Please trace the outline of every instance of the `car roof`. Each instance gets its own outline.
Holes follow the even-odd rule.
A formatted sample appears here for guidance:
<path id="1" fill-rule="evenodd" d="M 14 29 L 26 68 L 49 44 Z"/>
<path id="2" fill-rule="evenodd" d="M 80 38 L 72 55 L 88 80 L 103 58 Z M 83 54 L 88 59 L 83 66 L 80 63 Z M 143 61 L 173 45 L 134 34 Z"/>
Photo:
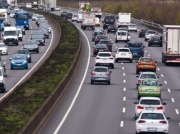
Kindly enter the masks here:
<path id="1" fill-rule="evenodd" d="M 110 52 L 100 52 L 98 54 L 102 53 L 106 53 L 113 54 Z"/>
<path id="2" fill-rule="evenodd" d="M 121 49 L 126 49 L 130 50 L 130 49 L 125 47 L 122 47 L 118 48 L 118 50 Z"/>
<path id="3" fill-rule="evenodd" d="M 98 44 L 94 47 L 97 48 L 108 48 L 106 44 Z"/>
<path id="4" fill-rule="evenodd" d="M 148 99 L 151 100 L 162 100 L 158 97 L 141 97 L 140 100 Z"/>
<path id="5" fill-rule="evenodd" d="M 140 113 L 160 113 L 164 114 L 163 111 L 153 110 L 144 110 Z"/>
<path id="6" fill-rule="evenodd" d="M 102 66 L 95 66 L 94 69 L 97 68 L 104 68 L 108 69 L 108 67 Z"/>
<path id="7" fill-rule="evenodd" d="M 123 30 L 119 30 L 116 32 L 128 32 L 128 31 L 121 29 Z"/>
<path id="8" fill-rule="evenodd" d="M 139 74 L 155 74 L 156 76 L 156 73 L 154 72 L 142 72 Z"/>

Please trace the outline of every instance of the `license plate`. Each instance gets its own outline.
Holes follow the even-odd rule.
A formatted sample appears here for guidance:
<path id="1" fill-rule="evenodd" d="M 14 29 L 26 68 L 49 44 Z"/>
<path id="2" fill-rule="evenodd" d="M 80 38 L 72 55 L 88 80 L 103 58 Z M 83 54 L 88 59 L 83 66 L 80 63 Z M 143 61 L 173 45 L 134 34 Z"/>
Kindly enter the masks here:
<path id="1" fill-rule="evenodd" d="M 29 48 L 29 50 L 33 50 L 33 48 Z"/>
<path id="2" fill-rule="evenodd" d="M 137 53 L 133 53 L 133 55 L 137 55 Z"/>
<path id="3" fill-rule="evenodd" d="M 147 128 L 147 131 L 157 131 L 157 128 Z"/>
<path id="4" fill-rule="evenodd" d="M 110 31 L 114 31 L 116 30 L 112 30 Z"/>
<path id="5" fill-rule="evenodd" d="M 180 61 L 180 58 L 177 58 L 175 59 Z"/>
<path id="6" fill-rule="evenodd" d="M 104 78 L 96 78 L 99 80 L 104 80 Z"/>
<path id="7" fill-rule="evenodd" d="M 99 49 L 100 52 L 104 51 L 100 49 Z"/>
<path id="8" fill-rule="evenodd" d="M 14 42 L 9 42 L 9 44 L 12 44 Z"/>
<path id="9" fill-rule="evenodd" d="M 108 60 L 106 58 L 102 58 L 104 60 Z"/>
<path id="10" fill-rule="evenodd" d="M 147 106 L 146 110 L 154 110 L 154 108 L 148 107 Z"/>
<path id="11" fill-rule="evenodd" d="M 121 53 L 121 55 L 126 55 L 126 53 Z"/>
<path id="12" fill-rule="evenodd" d="M 153 42 L 157 42 L 159 41 L 155 41 Z"/>
<path id="13" fill-rule="evenodd" d="M 152 92 L 154 91 L 150 89 L 146 89 L 146 92 Z"/>
<path id="14" fill-rule="evenodd" d="M 148 67 L 150 65 L 145 65 L 143 66 Z"/>
<path id="15" fill-rule="evenodd" d="M 21 66 L 21 64 L 16 64 L 17 66 Z"/>

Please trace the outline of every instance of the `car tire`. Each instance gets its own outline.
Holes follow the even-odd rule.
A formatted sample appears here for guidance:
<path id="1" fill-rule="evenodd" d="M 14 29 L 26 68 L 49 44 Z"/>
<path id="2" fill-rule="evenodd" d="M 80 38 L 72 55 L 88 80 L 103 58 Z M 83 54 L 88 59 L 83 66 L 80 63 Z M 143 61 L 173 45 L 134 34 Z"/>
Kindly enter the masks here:
<path id="1" fill-rule="evenodd" d="M 25 69 L 28 69 L 28 66 L 26 66 Z"/>
<path id="2" fill-rule="evenodd" d="M 144 40 L 145 41 L 147 41 L 146 37 Z"/>
<path id="3" fill-rule="evenodd" d="M 16 46 L 18 46 L 18 43 L 16 43 Z"/>
<path id="4" fill-rule="evenodd" d="M 138 95 L 138 101 L 140 98 L 139 93 Z"/>
<path id="5" fill-rule="evenodd" d="M 7 90 L 5 88 L 0 91 L 3 93 Z"/>
<path id="6" fill-rule="evenodd" d="M 115 59 L 116 64 L 118 61 L 118 59 Z"/>
<path id="7" fill-rule="evenodd" d="M 91 84 L 93 84 L 93 81 L 91 79 Z"/>
<path id="8" fill-rule="evenodd" d="M 13 67 L 11 67 L 11 70 L 13 70 Z"/>
<path id="9" fill-rule="evenodd" d="M 109 33 L 109 31 L 106 32 Z"/>
<path id="10" fill-rule="evenodd" d="M 114 64 L 110 67 L 113 69 L 114 69 Z"/>
<path id="11" fill-rule="evenodd" d="M 140 134 L 138 133 L 136 132 L 136 134 Z"/>
<path id="12" fill-rule="evenodd" d="M 30 60 L 29 59 L 28 63 L 31 63 L 31 57 Z"/>
<path id="13" fill-rule="evenodd" d="M 108 83 L 109 86 L 111 84 L 109 80 Z"/>
<path id="14" fill-rule="evenodd" d="M 130 63 L 132 63 L 132 59 L 131 58 Z"/>
<path id="15" fill-rule="evenodd" d="M 119 41 L 115 40 L 115 44 L 116 43 Z"/>
<path id="16" fill-rule="evenodd" d="M 162 47 L 162 45 L 159 46 Z"/>
<path id="17" fill-rule="evenodd" d="M 151 47 L 150 43 L 149 45 L 148 43 L 148 47 Z"/>
<path id="18" fill-rule="evenodd" d="M 139 72 L 140 71 L 136 70 L 136 74 L 139 74 Z"/>
<path id="19" fill-rule="evenodd" d="M 39 50 L 37 50 L 36 53 L 39 53 Z"/>

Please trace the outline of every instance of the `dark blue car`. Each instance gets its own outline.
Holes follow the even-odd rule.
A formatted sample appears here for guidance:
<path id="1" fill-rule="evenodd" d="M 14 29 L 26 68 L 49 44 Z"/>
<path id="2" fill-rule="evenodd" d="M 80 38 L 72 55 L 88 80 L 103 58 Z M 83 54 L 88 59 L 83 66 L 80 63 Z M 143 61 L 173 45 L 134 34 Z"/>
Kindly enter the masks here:
<path id="1" fill-rule="evenodd" d="M 137 58 L 144 57 L 144 49 L 145 47 L 142 42 L 129 42 L 128 41 L 127 46 L 130 50 L 132 54 L 133 58 Z"/>

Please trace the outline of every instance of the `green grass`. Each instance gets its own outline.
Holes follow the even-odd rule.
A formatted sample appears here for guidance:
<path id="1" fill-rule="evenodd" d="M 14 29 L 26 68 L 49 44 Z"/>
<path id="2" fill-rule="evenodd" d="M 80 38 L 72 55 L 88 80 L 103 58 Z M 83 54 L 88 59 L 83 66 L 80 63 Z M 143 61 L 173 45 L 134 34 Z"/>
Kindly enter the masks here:
<path id="1" fill-rule="evenodd" d="M 58 16 L 47 13 L 45 14 L 47 15 L 54 19 L 60 24 L 62 33 L 60 41 L 58 45 L 52 54 L 48 59 L 32 77 L 25 83 L 20 87 L 19 86 L 19 90 L 14 93 L 12 99 L 9 100 L 6 105 L 0 112 L 0 133 L 3 134 L 11 134 L 19 132 L 22 128 L 37 110 L 45 101 L 52 92 L 59 82 L 64 76 L 67 72 L 71 65 L 76 55 L 79 45 L 79 34 L 77 30 L 71 23 L 64 19 Z M 42 13 L 44 12 L 36 12 L 44 14 Z"/>

